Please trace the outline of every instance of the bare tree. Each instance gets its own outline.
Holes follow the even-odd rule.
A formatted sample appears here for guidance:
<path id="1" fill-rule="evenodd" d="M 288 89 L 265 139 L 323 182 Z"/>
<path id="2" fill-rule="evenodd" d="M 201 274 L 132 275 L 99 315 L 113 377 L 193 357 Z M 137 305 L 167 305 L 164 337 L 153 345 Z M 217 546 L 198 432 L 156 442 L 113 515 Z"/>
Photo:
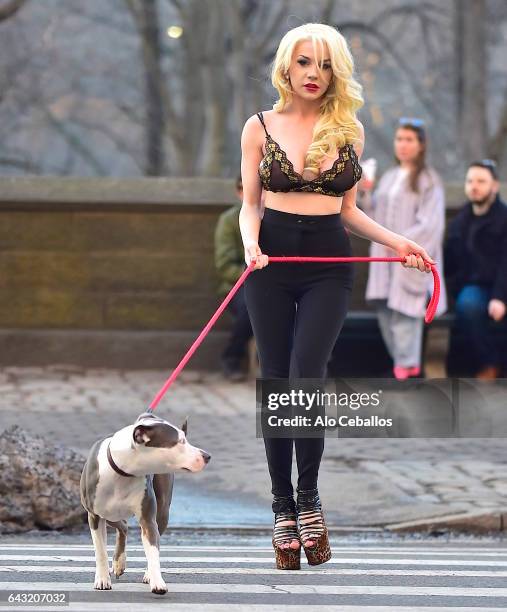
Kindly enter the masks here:
<path id="1" fill-rule="evenodd" d="M 176 93 L 169 85 L 175 78 L 169 79 L 162 69 L 160 43 L 151 49 L 153 31 L 160 32 L 160 24 L 155 23 L 160 17 L 153 8 L 155 0 L 145 4 L 144 11 L 150 5 L 151 33 L 143 24 L 147 23 L 139 0 L 124 0 L 136 22 L 142 42 L 144 68 L 149 75 L 150 83 L 146 100 L 147 110 L 149 151 L 161 148 L 160 139 L 164 134 L 173 153 L 173 169 L 177 174 L 215 176 L 223 175 L 228 153 L 228 136 L 230 127 L 240 129 L 247 113 L 260 105 L 263 96 L 262 83 L 259 67 L 264 66 L 273 40 L 288 9 L 288 0 L 282 0 L 274 9 L 272 4 L 255 0 L 215 0 L 211 3 L 200 0 L 167 0 L 183 31 L 173 73 L 179 77 L 183 105 L 177 110 Z M 176 72 L 176 65 L 182 66 L 180 72 Z"/>
<path id="2" fill-rule="evenodd" d="M 504 97 L 505 101 L 498 126 L 497 130 L 493 134 L 489 141 L 487 155 L 500 163 L 504 160 L 507 143 L 507 91 Z"/>
<path id="3" fill-rule="evenodd" d="M 0 4 L 0 22 L 7 20 L 11 17 L 25 4 L 27 0 L 10 0 L 6 3 Z"/>
<path id="4" fill-rule="evenodd" d="M 488 134 L 486 112 L 487 89 L 485 24 L 486 12 L 485 0 L 469 0 L 465 3 L 459 0 L 455 0 L 456 23 L 457 75 L 457 92 L 458 138 L 461 145 L 462 154 L 465 160 L 471 160 L 478 157 L 484 157 L 487 152 Z"/>
<path id="5" fill-rule="evenodd" d="M 367 9 L 342 11 L 348 0 L 318 0 L 310 5 L 295 0 L 108 0 L 108 11 L 100 0 L 39 3 L 26 0 L 0 0 L 1 43 L 0 56 L 0 166 L 10 172 L 107 175 L 116 174 L 230 176 L 239 163 L 239 134 L 246 118 L 274 101 L 276 94 L 269 81 L 269 71 L 280 37 L 292 26 L 309 21 L 329 22 L 345 34 L 352 48 L 366 101 L 361 118 L 366 119 L 368 152 L 388 164 L 392 156 L 392 127 L 400 113 L 421 113 L 429 121 L 432 157 L 447 176 L 461 171 L 462 160 L 486 154 L 500 160 L 505 151 L 507 138 L 507 98 L 501 101 L 499 89 L 507 84 L 507 72 L 497 60 L 493 81 L 487 64 L 503 43 L 500 30 L 507 17 L 501 0 L 458 0 L 444 3 L 440 0 L 365 2 Z M 182 34 L 178 39 L 164 35 L 170 24 L 180 25 Z M 15 17 L 23 5 L 22 20 Z M 57 3 L 59 11 L 46 10 Z"/>
<path id="6" fill-rule="evenodd" d="M 160 29 L 157 4 L 157 0 L 125 0 L 127 6 L 134 19 L 140 38 L 145 75 L 145 83 L 146 117 L 145 121 L 146 135 L 146 165 L 145 174 L 151 176 L 158 176 L 164 173 L 164 146 L 163 142 L 165 126 L 164 98 L 167 99 L 161 65 L 161 50 Z"/>

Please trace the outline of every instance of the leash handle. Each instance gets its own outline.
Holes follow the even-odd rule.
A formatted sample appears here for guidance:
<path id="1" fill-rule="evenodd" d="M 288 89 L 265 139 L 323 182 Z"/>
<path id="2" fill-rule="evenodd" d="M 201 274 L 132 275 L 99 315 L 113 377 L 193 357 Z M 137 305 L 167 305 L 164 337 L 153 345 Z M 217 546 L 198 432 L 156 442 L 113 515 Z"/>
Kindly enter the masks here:
<path id="1" fill-rule="evenodd" d="M 203 340 L 247 277 L 253 270 L 257 259 L 254 257 L 224 299 L 222 303 L 201 332 L 160 390 L 151 402 L 147 412 L 153 412 L 162 398 Z M 268 256 L 268 262 L 366 262 L 404 262 L 406 258 L 398 257 L 330 257 Z M 435 265 L 425 261 L 431 268 L 434 281 L 434 290 L 425 314 L 425 321 L 428 325 L 434 318 L 440 295 L 440 279 Z"/>
<path id="2" fill-rule="evenodd" d="M 345 257 L 316 257 L 308 256 L 304 257 L 294 256 L 287 257 L 283 256 L 268 256 L 268 262 L 284 262 L 288 261 L 301 262 L 335 262 L 339 261 L 356 262 L 405 262 L 405 257 L 361 257 L 357 256 Z M 440 279 L 436 265 L 424 260 L 427 265 L 430 266 L 434 282 L 434 290 L 426 310 L 425 317 L 425 321 L 428 325 L 433 319 L 438 305 L 440 294 Z M 253 261 L 257 261 L 254 257 Z"/>

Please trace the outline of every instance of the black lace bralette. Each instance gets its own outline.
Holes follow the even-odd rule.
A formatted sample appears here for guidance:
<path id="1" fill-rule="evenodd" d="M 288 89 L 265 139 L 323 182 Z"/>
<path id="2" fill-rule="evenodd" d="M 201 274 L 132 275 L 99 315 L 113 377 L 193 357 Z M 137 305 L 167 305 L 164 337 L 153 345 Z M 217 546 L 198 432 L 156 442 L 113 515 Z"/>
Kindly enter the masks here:
<path id="1" fill-rule="evenodd" d="M 334 162 L 332 167 L 320 173 L 316 178 L 308 180 L 303 178 L 299 173 L 295 171 L 294 166 L 280 146 L 268 133 L 264 122 L 262 113 L 257 113 L 266 133 L 266 153 L 259 166 L 259 174 L 264 189 L 268 191 L 279 192 L 299 191 L 304 192 L 314 192 L 332 196 L 341 197 L 358 182 L 362 174 L 362 169 L 352 144 L 348 143 L 339 149 L 339 156 Z"/>

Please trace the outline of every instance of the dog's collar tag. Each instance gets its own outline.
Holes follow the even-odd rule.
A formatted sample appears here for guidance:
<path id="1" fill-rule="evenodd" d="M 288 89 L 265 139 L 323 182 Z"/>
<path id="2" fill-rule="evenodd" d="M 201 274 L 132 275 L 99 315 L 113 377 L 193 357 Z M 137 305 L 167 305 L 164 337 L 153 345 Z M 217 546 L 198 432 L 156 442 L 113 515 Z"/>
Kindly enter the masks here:
<path id="1" fill-rule="evenodd" d="M 110 447 L 110 443 L 109 441 L 107 448 L 107 456 L 110 466 L 120 475 L 126 477 L 134 477 L 134 475 L 132 474 L 127 473 L 119 468 L 114 462 L 111 454 Z"/>

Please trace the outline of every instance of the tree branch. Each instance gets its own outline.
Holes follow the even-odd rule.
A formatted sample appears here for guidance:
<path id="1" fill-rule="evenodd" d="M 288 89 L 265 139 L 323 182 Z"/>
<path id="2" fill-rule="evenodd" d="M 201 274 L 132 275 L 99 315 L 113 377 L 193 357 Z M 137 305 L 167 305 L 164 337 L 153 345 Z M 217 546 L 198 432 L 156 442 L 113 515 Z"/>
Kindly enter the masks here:
<path id="1" fill-rule="evenodd" d="M 8 19 L 17 13 L 20 8 L 25 4 L 27 0 L 10 0 L 7 4 L 0 6 L 0 22 Z"/>

